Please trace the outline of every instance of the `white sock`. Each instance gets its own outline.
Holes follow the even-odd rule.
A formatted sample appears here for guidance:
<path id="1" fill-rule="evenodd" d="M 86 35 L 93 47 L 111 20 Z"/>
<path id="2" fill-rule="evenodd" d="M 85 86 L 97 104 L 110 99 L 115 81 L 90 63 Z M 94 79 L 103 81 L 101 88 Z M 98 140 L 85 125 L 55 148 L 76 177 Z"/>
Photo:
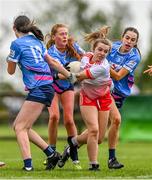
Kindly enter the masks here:
<path id="1" fill-rule="evenodd" d="M 98 164 L 98 162 L 96 161 L 92 161 L 89 163 L 90 165 L 94 164 Z"/>
<path id="2" fill-rule="evenodd" d="M 74 146 L 78 146 L 78 142 L 76 138 L 76 136 L 71 139 L 72 143 Z"/>

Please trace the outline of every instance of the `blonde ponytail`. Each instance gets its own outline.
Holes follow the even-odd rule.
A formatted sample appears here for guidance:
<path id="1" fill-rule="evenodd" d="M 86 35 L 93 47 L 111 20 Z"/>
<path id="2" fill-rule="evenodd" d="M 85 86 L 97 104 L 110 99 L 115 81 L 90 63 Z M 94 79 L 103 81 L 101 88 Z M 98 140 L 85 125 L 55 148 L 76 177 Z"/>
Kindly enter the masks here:
<path id="1" fill-rule="evenodd" d="M 99 39 L 105 39 L 107 36 L 109 32 L 110 27 L 108 26 L 104 26 L 97 31 L 87 34 L 84 36 L 84 40 L 89 43 L 91 43 L 96 40 Z"/>

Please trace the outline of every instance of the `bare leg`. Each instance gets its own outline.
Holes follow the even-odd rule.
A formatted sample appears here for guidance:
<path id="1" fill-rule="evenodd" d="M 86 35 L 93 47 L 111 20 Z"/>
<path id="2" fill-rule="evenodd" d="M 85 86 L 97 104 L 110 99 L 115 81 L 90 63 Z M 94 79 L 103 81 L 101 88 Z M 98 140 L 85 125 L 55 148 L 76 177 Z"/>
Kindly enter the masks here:
<path id="1" fill-rule="evenodd" d="M 88 134 L 88 129 L 87 129 L 83 131 L 80 135 L 76 136 L 76 139 L 78 143 L 79 146 L 80 144 L 80 146 L 84 144 L 87 144 Z"/>
<path id="2" fill-rule="evenodd" d="M 108 124 L 109 115 L 109 111 L 99 111 L 99 138 L 98 143 L 101 144 L 104 138 L 105 134 Z M 88 133 L 88 129 L 87 129 L 83 131 L 80 135 L 76 136 L 76 139 L 79 145 L 82 145 L 87 143 Z"/>
<path id="3" fill-rule="evenodd" d="M 98 143 L 101 144 L 102 143 L 105 136 L 106 130 L 107 130 L 109 115 L 109 111 L 99 111 L 99 138 Z"/>
<path id="4" fill-rule="evenodd" d="M 94 162 L 97 163 L 98 149 L 98 133 L 99 129 L 98 124 L 98 112 L 96 108 L 97 107 L 89 106 L 81 106 L 81 110 L 82 116 L 84 120 L 88 130 L 88 131 L 87 145 L 88 155 L 90 162 Z M 91 112 L 93 113 L 90 113 Z"/>
<path id="5" fill-rule="evenodd" d="M 45 150 L 48 146 L 48 144 L 36 133 L 33 129 L 29 129 L 28 133 L 30 141 L 36 145 L 43 150 Z"/>
<path id="6" fill-rule="evenodd" d="M 73 117 L 74 105 L 74 92 L 72 91 L 65 91 L 61 96 L 61 101 L 63 109 L 63 112 L 64 124 L 66 128 L 68 137 L 71 136 L 75 136 L 77 135 L 77 131 L 74 121 Z"/>
<path id="7" fill-rule="evenodd" d="M 57 93 L 56 92 L 51 105 L 48 109 L 49 113 L 49 117 L 48 132 L 48 141 L 50 145 L 56 145 L 57 139 L 57 133 L 59 120 L 60 116 L 59 109 L 59 97 Z"/>
<path id="8" fill-rule="evenodd" d="M 118 162 L 116 158 L 115 152 L 116 146 L 118 142 L 119 134 L 119 129 L 121 121 L 121 116 L 118 109 L 117 108 L 115 104 L 114 99 L 111 106 L 110 115 L 110 119 L 109 117 L 110 123 L 110 124 L 108 136 L 109 153 L 109 157 L 108 166 L 110 169 L 119 169 L 124 167 L 124 165 Z"/>
<path id="9" fill-rule="evenodd" d="M 121 121 L 121 117 L 120 113 L 115 104 L 114 100 L 112 100 L 111 108 L 109 116 L 110 124 L 108 135 L 108 139 L 109 149 L 115 149 L 118 141 L 119 135 L 119 129 Z"/>
<path id="10" fill-rule="evenodd" d="M 25 101 L 23 105 L 14 122 L 14 128 L 17 138 L 18 143 L 20 147 L 21 152 L 23 159 L 31 158 L 31 154 L 30 147 L 29 138 L 28 136 L 29 130 L 32 126 L 35 121 L 36 121 L 40 114 L 43 109 L 44 105 L 43 105 L 40 103 L 29 101 Z"/>

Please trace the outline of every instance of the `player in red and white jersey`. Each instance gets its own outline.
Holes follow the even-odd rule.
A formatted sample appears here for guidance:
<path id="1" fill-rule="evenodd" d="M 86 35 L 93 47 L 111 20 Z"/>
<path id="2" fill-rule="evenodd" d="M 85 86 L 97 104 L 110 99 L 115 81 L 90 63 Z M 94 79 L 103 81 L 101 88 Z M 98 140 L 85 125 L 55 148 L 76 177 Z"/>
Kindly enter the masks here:
<path id="1" fill-rule="evenodd" d="M 93 41 L 92 47 L 93 53 L 88 53 L 82 58 L 81 63 L 81 72 L 76 75 L 77 79 L 82 82 L 82 86 L 80 92 L 80 108 L 82 116 L 87 128 L 84 132 L 76 137 L 72 138 L 72 143 L 77 146 L 78 145 L 87 144 L 87 148 L 89 161 L 89 170 L 99 170 L 98 155 L 98 142 L 99 144 L 103 141 L 107 127 L 110 108 L 112 101 L 110 91 L 111 84 L 112 82 L 110 78 L 110 68 L 108 63 L 106 57 L 109 52 L 111 48 L 111 44 L 109 40 L 105 38 L 100 38 Z M 105 37 L 104 33 L 102 37 Z"/>
<path id="2" fill-rule="evenodd" d="M 106 59 L 94 61 L 93 58 L 94 58 L 94 54 L 92 52 L 88 52 L 81 60 L 81 67 L 80 65 L 81 70 L 85 70 L 86 76 L 90 79 L 84 79 L 82 82 L 82 91 L 92 100 L 100 97 L 105 95 L 109 92 L 109 88 L 110 88 L 112 82 L 110 76 L 110 66 L 107 60 Z M 104 55 L 100 55 L 100 51 L 99 53 L 99 59 L 100 57 L 100 56 L 104 57 L 102 56 Z M 100 40 L 96 41 L 98 42 L 99 41 L 100 43 Z"/>
<path id="3" fill-rule="evenodd" d="M 91 43 L 93 52 L 89 52 L 84 55 L 81 60 L 80 73 L 76 74 L 77 79 L 81 82 L 80 97 L 80 108 L 82 116 L 87 128 L 83 133 L 79 135 L 72 138 L 70 143 L 74 146 L 78 147 L 83 144 L 87 144 L 87 148 L 89 161 L 89 169 L 94 171 L 99 170 L 98 155 L 98 145 L 103 141 L 107 127 L 110 108 L 112 101 L 110 91 L 112 81 L 110 78 L 110 67 L 106 58 L 106 57 L 109 52 L 111 48 L 111 44 L 109 40 L 105 38 L 107 31 L 108 27 L 104 27 L 99 31 L 102 32 L 99 36 L 93 33 L 89 36 L 85 36 L 85 40 Z M 65 161 L 68 156 L 68 147 L 64 152 Z"/>

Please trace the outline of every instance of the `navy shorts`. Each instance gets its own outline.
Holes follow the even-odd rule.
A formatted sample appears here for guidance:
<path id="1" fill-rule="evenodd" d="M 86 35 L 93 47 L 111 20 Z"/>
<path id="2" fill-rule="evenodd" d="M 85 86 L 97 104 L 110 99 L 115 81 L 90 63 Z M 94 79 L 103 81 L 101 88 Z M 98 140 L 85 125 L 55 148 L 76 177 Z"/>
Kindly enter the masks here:
<path id="1" fill-rule="evenodd" d="M 54 89 L 57 94 L 61 94 L 65 92 L 66 91 L 70 91 L 70 90 L 74 91 L 74 85 L 73 84 L 69 84 L 69 86 L 65 88 L 64 86 L 64 88 L 59 86 L 58 84 L 54 82 L 53 85 L 52 85 Z"/>
<path id="2" fill-rule="evenodd" d="M 124 102 L 126 98 L 127 97 L 122 96 L 122 94 L 121 94 L 114 89 L 113 90 L 111 94 L 115 101 L 115 103 L 118 109 L 122 109 L 120 108 L 122 107 Z"/>
<path id="3" fill-rule="evenodd" d="M 26 99 L 28 101 L 32 101 L 41 103 L 47 106 L 48 108 L 51 104 L 52 100 L 54 96 L 54 89 L 51 84 L 47 84 L 45 85 L 41 85 L 43 86 L 36 87 L 32 89 L 30 89 Z"/>

